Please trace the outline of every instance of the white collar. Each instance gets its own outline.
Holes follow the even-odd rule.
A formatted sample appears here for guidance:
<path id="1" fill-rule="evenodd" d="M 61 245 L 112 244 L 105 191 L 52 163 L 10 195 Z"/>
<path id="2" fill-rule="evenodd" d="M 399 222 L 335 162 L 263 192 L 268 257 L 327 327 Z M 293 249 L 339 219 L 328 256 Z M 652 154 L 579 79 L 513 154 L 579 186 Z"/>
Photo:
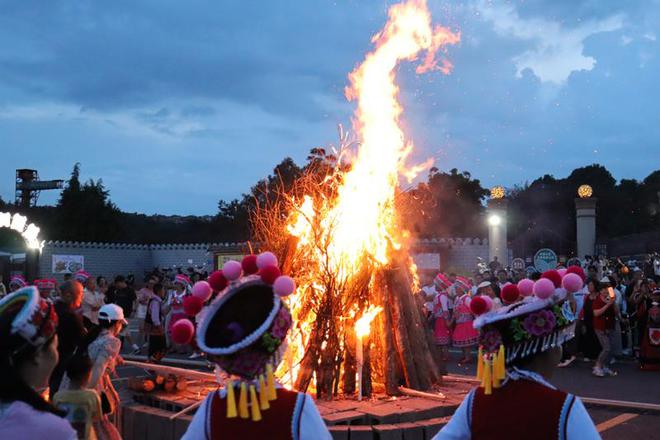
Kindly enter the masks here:
<path id="1" fill-rule="evenodd" d="M 507 372 L 507 377 L 504 382 L 503 385 L 507 383 L 510 380 L 519 380 L 523 379 L 532 381 L 538 383 L 556 391 L 556 387 L 555 387 L 544 379 L 540 374 L 527 370 L 520 369 L 516 367 L 511 367 Z"/>

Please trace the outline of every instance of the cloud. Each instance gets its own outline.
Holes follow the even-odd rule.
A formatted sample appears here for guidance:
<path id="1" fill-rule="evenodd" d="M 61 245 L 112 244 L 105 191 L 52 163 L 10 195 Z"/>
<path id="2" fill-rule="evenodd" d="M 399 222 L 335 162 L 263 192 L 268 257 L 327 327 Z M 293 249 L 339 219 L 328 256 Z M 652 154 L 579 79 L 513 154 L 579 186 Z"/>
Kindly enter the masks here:
<path id="1" fill-rule="evenodd" d="M 624 17 L 620 14 L 597 20 L 588 20 L 573 27 L 568 27 L 558 22 L 542 18 L 521 18 L 517 10 L 510 4 L 490 5 L 481 2 L 478 7 L 484 18 L 492 23 L 495 31 L 500 35 L 514 37 L 531 43 L 532 47 L 513 57 L 516 68 L 516 76 L 521 78 L 523 70 L 530 69 L 541 81 L 560 85 L 564 84 L 573 72 L 592 70 L 596 63 L 596 58 L 584 55 L 584 43 L 587 38 L 600 33 L 614 31 L 622 28 L 624 24 Z"/>

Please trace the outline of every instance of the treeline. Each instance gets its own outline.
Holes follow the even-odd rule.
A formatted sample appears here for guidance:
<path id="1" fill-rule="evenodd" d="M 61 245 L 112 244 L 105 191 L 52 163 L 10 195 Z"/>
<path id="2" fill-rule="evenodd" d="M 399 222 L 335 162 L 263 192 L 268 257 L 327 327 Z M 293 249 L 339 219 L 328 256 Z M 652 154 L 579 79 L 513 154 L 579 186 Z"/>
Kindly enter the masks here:
<path id="1" fill-rule="evenodd" d="M 177 243 L 243 241 L 250 238 L 249 213 L 257 206 L 262 206 L 271 199 L 295 190 L 295 182 L 303 175 L 312 172 L 319 175 L 319 183 L 336 165 L 336 157 L 317 147 L 311 151 L 304 165 L 300 166 L 288 157 L 275 167 L 271 174 L 258 182 L 238 200 L 219 200 L 217 215 L 208 217 L 150 216 L 122 212 L 112 201 L 101 179 L 80 182 L 80 165 L 76 164 L 56 206 L 34 207 L 23 213 L 42 228 L 42 236 L 48 240 L 143 243 Z M 575 239 L 575 216 L 574 201 L 578 185 L 591 184 L 598 199 L 598 237 L 613 237 L 639 232 L 660 230 L 660 169 L 640 180 L 628 179 L 616 180 L 606 168 L 595 164 L 576 169 L 566 179 L 547 175 L 508 190 L 509 210 L 509 241 L 523 255 L 527 247 L 536 248 L 547 245 L 559 250 L 571 248 Z M 424 181 L 411 188 L 402 189 L 396 199 L 400 208 L 402 225 L 418 237 L 481 237 L 486 235 L 485 206 L 489 191 L 469 173 L 453 169 L 446 172 L 433 167 Z M 16 245 L 21 241 L 6 231 L 0 231 L 0 247 Z M 0 211 L 20 211 L 14 206 L 0 200 Z"/>

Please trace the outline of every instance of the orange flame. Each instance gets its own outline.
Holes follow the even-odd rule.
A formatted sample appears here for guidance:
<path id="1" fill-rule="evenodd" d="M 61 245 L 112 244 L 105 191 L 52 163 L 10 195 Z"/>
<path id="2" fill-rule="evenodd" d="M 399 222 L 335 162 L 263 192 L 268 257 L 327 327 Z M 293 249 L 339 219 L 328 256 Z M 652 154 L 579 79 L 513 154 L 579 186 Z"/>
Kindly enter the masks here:
<path id="1" fill-rule="evenodd" d="M 380 306 L 374 307 L 376 306 L 371 305 L 367 311 L 357 320 L 355 324 L 355 328 L 356 336 L 360 338 L 364 337 L 369 335 L 371 330 L 370 326 L 373 319 L 384 309 Z"/>
<path id="2" fill-rule="evenodd" d="M 413 148 L 412 142 L 406 140 L 399 120 L 403 110 L 398 100 L 399 89 L 395 83 L 396 68 L 400 62 L 416 60 L 421 54 L 425 53 L 417 72 L 421 73 L 435 69 L 448 73 L 453 66 L 443 58 L 438 62 L 437 52 L 445 46 L 458 43 L 460 35 L 440 26 L 433 28 L 430 14 L 425 0 L 409 0 L 389 8 L 387 22 L 383 29 L 372 38 L 375 48 L 349 76 L 350 84 L 344 91 L 348 100 L 358 100 L 353 124 L 359 143 L 358 151 L 348 171 L 341 171 L 338 164 L 336 172 L 342 173 L 341 184 L 332 200 L 307 196 L 294 202 L 295 207 L 287 220 L 287 232 L 298 239 L 298 251 L 304 254 L 308 273 L 298 275 L 297 280 L 299 287 L 289 301 L 298 330 L 289 340 L 290 364 L 301 360 L 315 316 L 307 312 L 308 306 L 299 301 L 300 294 L 310 289 L 323 294 L 323 286 L 318 285 L 319 273 L 335 273 L 340 285 L 355 276 L 367 260 L 377 268 L 389 264 L 392 250 L 400 249 L 407 233 L 396 226 L 395 194 L 401 177 L 411 179 L 422 170 L 420 166 L 409 168 L 405 163 Z M 356 331 L 369 333 L 369 323 L 381 309 L 369 308 L 358 322 L 362 327 L 356 327 Z M 298 319 L 305 312 L 305 321 Z"/>

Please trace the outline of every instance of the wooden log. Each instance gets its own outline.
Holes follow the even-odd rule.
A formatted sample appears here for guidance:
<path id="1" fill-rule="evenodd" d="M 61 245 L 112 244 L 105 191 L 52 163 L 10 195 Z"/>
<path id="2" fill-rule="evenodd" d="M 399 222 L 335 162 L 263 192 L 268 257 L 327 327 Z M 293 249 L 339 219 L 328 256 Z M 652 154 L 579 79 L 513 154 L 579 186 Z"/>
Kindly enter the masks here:
<path id="1" fill-rule="evenodd" d="M 369 336 L 366 336 L 363 340 L 363 373 L 362 396 L 365 397 L 371 397 L 372 393 L 372 377 L 371 354 L 371 342 Z"/>
<path id="2" fill-rule="evenodd" d="M 356 387 L 356 363 L 355 352 L 356 340 L 354 328 L 354 320 L 348 320 L 346 324 L 344 340 L 344 364 L 342 384 L 344 394 L 351 395 L 355 393 Z"/>

